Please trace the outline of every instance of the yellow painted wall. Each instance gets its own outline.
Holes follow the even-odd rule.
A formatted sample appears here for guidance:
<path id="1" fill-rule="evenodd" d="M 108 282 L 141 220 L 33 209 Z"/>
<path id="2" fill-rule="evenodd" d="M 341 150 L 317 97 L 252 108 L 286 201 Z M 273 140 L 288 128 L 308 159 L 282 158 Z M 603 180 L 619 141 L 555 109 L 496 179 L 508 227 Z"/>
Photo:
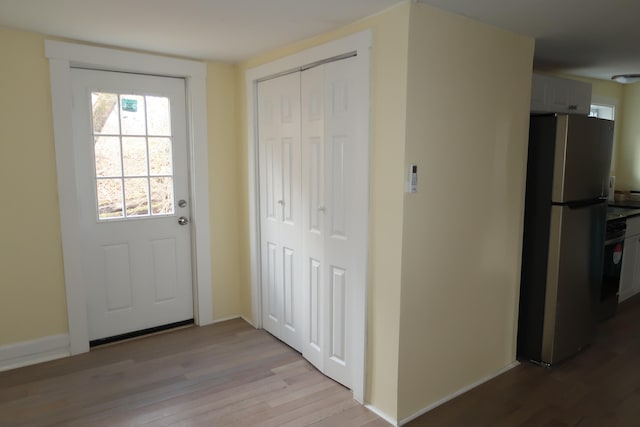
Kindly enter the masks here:
<path id="1" fill-rule="evenodd" d="M 616 177 L 616 189 L 625 190 L 640 190 L 640 83 L 633 83 L 635 84 L 624 85 L 624 93 L 622 107 L 622 127 L 617 129 L 620 135 L 620 142 L 618 150 Z"/>
<path id="2" fill-rule="evenodd" d="M 48 62 L 44 55 L 44 37 L 36 34 L 0 28 L 0 94 L 0 189 L 5 205 L 0 214 L 0 346 L 68 332 L 62 258 Z M 235 182 L 237 175 L 237 138 L 236 71 L 234 66 L 212 62 L 207 69 L 208 130 L 209 140 L 209 181 L 211 209 L 212 269 L 214 316 L 219 319 L 240 314 L 239 217 L 240 203 Z"/>
<path id="3" fill-rule="evenodd" d="M 0 210 L 0 345 L 35 339 L 44 336 L 67 333 L 66 300 L 64 285 L 52 124 L 51 102 L 48 61 L 44 57 L 43 37 L 35 34 L 0 28 L 0 184 L 3 206 Z"/>
<path id="4" fill-rule="evenodd" d="M 369 258 L 369 298 L 367 380 L 366 399 L 389 416 L 395 417 L 397 413 L 397 383 L 400 286 L 400 261 L 404 165 L 407 46 L 410 4 L 406 2 L 383 13 L 330 33 L 250 59 L 239 67 L 239 96 L 243 103 L 245 99 L 244 75 L 246 70 L 317 45 L 366 29 L 371 29 L 373 34 L 372 65 L 371 156 Z M 246 176 L 247 142 L 246 105 L 242 104 L 243 117 L 240 122 L 243 145 L 240 160 L 242 184 L 242 200 L 248 201 Z M 249 319 L 251 315 L 251 293 L 248 274 L 244 279 L 243 302 L 243 314 Z M 245 236 L 241 259 L 248 261 L 248 229 L 240 233 Z M 246 203 L 242 212 L 249 212 Z M 248 263 L 244 269 L 248 272 Z M 244 223 L 248 225 L 248 217 Z"/>
<path id="5" fill-rule="evenodd" d="M 366 400 L 391 417 L 400 419 L 514 360 L 516 303 L 519 266 L 532 41 L 423 6 L 408 2 L 339 30 L 256 57 L 236 66 L 208 63 L 209 180 L 211 195 L 214 315 L 219 319 L 239 313 L 251 319 L 248 236 L 247 136 L 245 70 L 364 29 L 372 29 L 371 177 L 369 251 L 369 302 Z M 0 254 L 0 345 L 65 332 L 66 322 L 47 62 L 44 57 L 42 36 L 0 29 L 0 52 L 4 63 L 0 70 L 0 144 L 2 194 L 24 208 L 19 217 L 4 209 L 0 229 L 3 244 Z M 419 194 L 404 196 L 405 166 L 414 161 L 420 165 Z M 19 176 L 27 176 L 19 186 L 10 185 Z M 21 117 L 19 110 L 29 108 L 30 118 Z M 16 325 L 15 318 L 26 318 L 35 320 Z M 469 363 L 469 347 L 479 359 Z M 456 363 L 465 351 L 463 363 Z"/>
<path id="6" fill-rule="evenodd" d="M 532 39 L 497 29 L 420 4 L 412 4 L 409 44 L 406 165 L 418 164 L 418 192 L 404 197 L 399 373 L 398 419 L 403 419 L 472 383 L 495 373 L 515 361 L 526 167 L 532 66 L 534 43 Z"/>
<path id="7" fill-rule="evenodd" d="M 588 82 L 592 84 L 592 98 L 602 98 L 611 99 L 620 102 L 622 101 L 624 85 L 616 82 L 604 80 L 597 79 L 581 78 L 577 79 Z"/>
<path id="8" fill-rule="evenodd" d="M 211 223 L 213 299 L 213 313 L 216 320 L 236 316 L 241 313 L 240 298 L 241 293 L 240 240 L 239 236 L 240 226 L 240 207 L 239 188 L 237 176 L 238 154 L 237 131 L 237 118 L 239 113 L 237 107 L 236 84 L 237 72 L 235 66 L 221 63 L 208 63 L 207 68 L 207 106 L 208 124 L 209 188 Z"/>

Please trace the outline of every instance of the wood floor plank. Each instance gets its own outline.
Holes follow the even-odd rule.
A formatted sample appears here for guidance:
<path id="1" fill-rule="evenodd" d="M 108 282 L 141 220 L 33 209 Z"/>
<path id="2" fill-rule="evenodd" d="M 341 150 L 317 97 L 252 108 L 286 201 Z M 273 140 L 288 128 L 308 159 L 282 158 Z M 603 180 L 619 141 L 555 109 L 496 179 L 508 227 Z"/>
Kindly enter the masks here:
<path id="1" fill-rule="evenodd" d="M 388 424 L 353 400 L 349 391 L 321 374 L 297 353 L 265 332 L 256 330 L 239 318 L 207 327 L 194 327 L 94 349 L 89 353 L 0 373 L 0 425 L 4 427 L 79 426 L 282 426 L 353 426 L 380 427 Z M 639 426 L 640 415 L 640 295 L 623 303 L 615 317 L 600 325 L 595 343 L 581 354 L 550 370 L 524 362 L 519 366 L 410 422 L 408 427 L 431 426 L 443 427 L 606 426 Z"/>
<path id="2" fill-rule="evenodd" d="M 615 316 L 599 325 L 595 342 L 580 354 L 551 369 L 546 369 L 524 361 L 521 365 L 486 383 L 479 386 L 408 423 L 408 427 L 434 426 L 443 427 L 471 426 L 476 427 L 575 426 L 583 427 L 640 426 L 640 295 L 621 303 Z"/>
<path id="3" fill-rule="evenodd" d="M 297 353 L 264 331 L 256 330 L 242 320 L 237 319 L 205 327 L 193 327 L 96 348 L 89 353 L 0 373 L 0 427 L 79 426 L 250 426 L 261 421 L 271 426 L 289 422 L 310 424 L 330 418 L 335 426 L 346 425 L 351 416 L 347 409 L 358 407 L 371 420 L 380 419 L 353 400 L 349 391 L 321 374 Z"/>

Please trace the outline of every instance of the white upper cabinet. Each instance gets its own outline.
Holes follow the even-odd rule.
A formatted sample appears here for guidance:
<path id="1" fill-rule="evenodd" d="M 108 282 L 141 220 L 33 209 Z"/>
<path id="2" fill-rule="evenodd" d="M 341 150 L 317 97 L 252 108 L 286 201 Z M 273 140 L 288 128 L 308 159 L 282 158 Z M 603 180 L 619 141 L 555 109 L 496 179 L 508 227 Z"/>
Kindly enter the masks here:
<path id="1" fill-rule="evenodd" d="M 583 82 L 567 79 L 547 76 L 538 74 L 533 74 L 531 100 L 531 112 L 536 113 L 551 112 L 589 115 L 591 100 L 591 84 Z"/>

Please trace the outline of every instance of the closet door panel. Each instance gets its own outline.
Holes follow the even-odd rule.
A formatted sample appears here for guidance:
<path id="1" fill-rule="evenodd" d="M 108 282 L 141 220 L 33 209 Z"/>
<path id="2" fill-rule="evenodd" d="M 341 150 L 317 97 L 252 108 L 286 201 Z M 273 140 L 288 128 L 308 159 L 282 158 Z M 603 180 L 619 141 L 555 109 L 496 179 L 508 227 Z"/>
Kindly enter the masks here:
<path id="1" fill-rule="evenodd" d="M 324 247 L 326 215 L 325 200 L 325 146 L 324 123 L 324 67 L 320 66 L 302 71 L 301 95 L 302 115 L 302 147 L 303 231 L 303 276 L 307 291 L 305 295 L 305 325 L 303 331 L 303 356 L 322 371 L 324 363 L 325 333 L 325 283 L 327 279 Z"/>
<path id="2" fill-rule="evenodd" d="M 325 198 L 327 227 L 324 243 L 326 277 L 324 314 L 326 325 L 324 332 L 326 344 L 323 365 L 325 374 L 350 388 L 354 374 L 354 339 L 351 335 L 357 313 L 362 313 L 364 305 L 364 290 L 366 278 L 364 267 L 366 263 L 366 217 L 368 213 L 368 141 L 358 135 L 359 118 L 358 104 L 363 97 L 363 87 L 353 65 L 355 57 L 324 64 L 325 96 Z"/>
<path id="3" fill-rule="evenodd" d="M 303 308 L 300 302 L 302 297 L 301 280 L 302 269 L 300 256 L 302 216 L 301 202 L 300 101 L 300 73 L 295 73 L 258 83 L 258 144 L 260 191 L 261 271 L 263 299 L 263 327 L 272 334 L 297 350 L 301 349 L 302 335 L 300 329 Z"/>

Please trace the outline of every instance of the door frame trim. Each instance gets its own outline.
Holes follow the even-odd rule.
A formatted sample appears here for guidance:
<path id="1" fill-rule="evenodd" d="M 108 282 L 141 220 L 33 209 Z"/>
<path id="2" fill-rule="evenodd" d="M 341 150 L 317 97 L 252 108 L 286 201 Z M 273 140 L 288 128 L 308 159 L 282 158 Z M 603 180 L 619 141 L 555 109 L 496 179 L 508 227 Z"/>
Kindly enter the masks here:
<path id="1" fill-rule="evenodd" d="M 205 325 L 213 322 L 208 174 L 206 104 L 206 64 L 199 62 L 107 48 L 49 40 L 45 40 L 45 55 L 49 61 L 58 193 L 70 347 L 71 355 L 89 351 L 88 318 L 86 308 L 86 291 L 82 274 L 79 208 L 76 189 L 75 156 L 73 147 L 72 92 L 71 67 L 83 67 L 111 71 L 129 72 L 183 78 L 185 82 L 189 168 L 189 178 L 191 201 L 191 219 L 194 316 L 196 325 Z"/>
<path id="2" fill-rule="evenodd" d="M 370 85 L 370 51 L 372 44 L 372 33 L 370 29 L 311 48 L 289 56 L 247 70 L 245 74 L 247 115 L 248 156 L 247 161 L 248 167 L 249 223 L 252 324 L 258 328 L 262 328 L 262 297 L 260 267 L 260 243 L 259 186 L 257 136 L 258 129 L 257 120 L 257 83 L 262 80 L 302 69 L 306 66 L 352 52 L 356 52 L 357 63 L 362 71 L 362 78 L 368 89 Z M 364 402 L 366 381 L 367 316 L 368 296 L 367 257 L 366 255 L 364 269 L 365 285 L 361 296 L 364 302 L 363 306 L 355 307 L 353 338 L 354 360 L 356 364 L 354 368 L 354 380 L 352 386 L 353 396 L 360 404 Z M 362 135 L 370 144 L 370 91 L 366 91 L 367 99 L 363 102 L 367 111 L 358 113 L 366 118 L 366 129 L 362 129 Z M 368 249 L 368 235 L 364 243 Z M 368 218 L 366 218 L 367 227 L 368 231 Z"/>

